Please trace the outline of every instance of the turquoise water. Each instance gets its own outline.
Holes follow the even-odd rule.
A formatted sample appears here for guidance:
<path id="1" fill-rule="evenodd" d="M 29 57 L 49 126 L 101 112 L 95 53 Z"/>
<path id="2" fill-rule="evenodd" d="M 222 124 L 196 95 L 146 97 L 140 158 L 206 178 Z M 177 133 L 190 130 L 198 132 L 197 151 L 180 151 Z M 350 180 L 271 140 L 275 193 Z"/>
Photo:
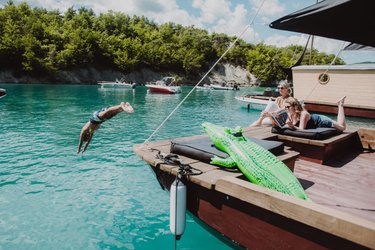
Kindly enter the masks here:
<path id="1" fill-rule="evenodd" d="M 144 86 L 134 90 L 101 90 L 97 86 L 65 85 L 12 85 L 4 84 L 0 86 L 7 90 L 8 95 L 0 100 L 0 125 L 1 129 L 0 144 L 0 249 L 174 249 L 174 241 L 169 229 L 169 193 L 161 189 L 148 165 L 137 157 L 132 150 L 132 145 L 143 142 L 182 99 L 191 88 L 183 88 L 183 93 L 179 95 L 168 95 L 148 94 Z M 240 92 L 201 92 L 194 92 L 187 101 L 155 136 L 154 140 L 184 136 L 202 133 L 200 125 L 203 121 L 219 122 L 230 126 L 250 124 L 251 120 L 249 114 L 234 97 Z M 122 101 L 129 101 L 137 111 L 131 115 L 123 113 L 104 123 L 96 133 L 90 145 L 84 155 L 76 155 L 80 129 L 89 118 L 92 112 L 104 106 L 117 104 Z M 188 216 L 185 234 L 177 244 L 178 249 L 232 249 L 225 244 L 195 222 L 192 218 Z"/>
<path id="2" fill-rule="evenodd" d="M 148 165 L 137 157 L 132 150 L 132 145 L 142 143 L 158 126 L 192 88 L 184 86 L 182 94 L 176 95 L 148 94 L 144 86 L 133 90 L 103 90 L 94 85 L 87 86 L 77 85 L 12 85 L 4 84 L 0 87 L 7 89 L 8 95 L 0 100 L 0 249 L 174 249 L 174 241 L 169 229 L 169 193 L 161 189 Z M 234 100 L 235 95 L 254 92 L 262 90 L 249 88 L 238 91 L 195 91 L 157 134 L 153 140 L 187 136 L 203 133 L 200 127 L 201 122 L 207 121 L 233 127 L 238 125 L 246 126 L 256 119 L 259 111 L 248 112 L 239 101 Z M 76 151 L 81 128 L 89 118 L 92 112 L 104 106 L 117 104 L 123 101 L 129 101 L 135 109 L 135 113 L 130 115 L 123 113 L 104 123 L 96 133 L 90 145 L 84 155 L 77 155 Z M 233 245 L 225 244 L 188 216 L 185 234 L 177 244 L 177 249 L 232 249 Z"/>

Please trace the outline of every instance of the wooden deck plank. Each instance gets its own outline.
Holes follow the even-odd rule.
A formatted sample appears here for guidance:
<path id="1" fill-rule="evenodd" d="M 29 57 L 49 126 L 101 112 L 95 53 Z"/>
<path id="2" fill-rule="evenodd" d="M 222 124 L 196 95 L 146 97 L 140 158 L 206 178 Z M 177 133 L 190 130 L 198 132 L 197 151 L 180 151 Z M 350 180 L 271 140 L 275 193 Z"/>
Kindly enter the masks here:
<path id="1" fill-rule="evenodd" d="M 243 133 L 245 136 L 252 137 L 260 139 L 268 139 L 277 138 L 277 135 L 271 133 L 271 127 L 255 127 L 249 128 L 249 127 L 244 129 Z"/>
<path id="2" fill-rule="evenodd" d="M 315 163 L 303 160 L 296 161 L 295 168 L 295 173 L 298 178 L 309 181 L 312 185 L 305 190 L 313 201 L 323 205 L 333 206 L 340 210 L 352 213 L 375 222 L 375 171 L 373 171 L 375 159 L 375 152 L 369 152 L 367 153 L 362 153 L 353 158 L 353 156 L 347 155 L 347 159 L 343 158 L 330 162 L 330 166 Z"/>
<path id="3" fill-rule="evenodd" d="M 190 177 L 190 181 L 208 189 L 214 189 L 216 184 L 219 180 L 228 176 L 237 177 L 243 176 L 243 174 L 239 171 L 226 171 L 221 168 L 212 166 L 213 165 L 205 164 L 206 165 L 214 167 L 212 170 L 204 172 L 203 174 L 199 175 L 192 176 Z M 196 164 L 191 165 L 195 168 L 199 168 Z M 200 163 L 203 164 L 205 163 Z"/>

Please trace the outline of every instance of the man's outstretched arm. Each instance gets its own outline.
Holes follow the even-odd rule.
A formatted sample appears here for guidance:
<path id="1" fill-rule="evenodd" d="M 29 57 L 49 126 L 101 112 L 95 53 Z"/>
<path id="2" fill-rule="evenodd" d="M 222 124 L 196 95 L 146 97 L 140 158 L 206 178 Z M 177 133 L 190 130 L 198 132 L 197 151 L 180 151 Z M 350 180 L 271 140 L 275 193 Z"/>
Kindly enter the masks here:
<path id="1" fill-rule="evenodd" d="M 83 154 L 86 150 L 86 149 L 88 146 L 90 142 L 93 135 L 94 134 L 90 134 L 90 135 L 87 141 L 86 142 L 86 143 L 82 151 Z"/>

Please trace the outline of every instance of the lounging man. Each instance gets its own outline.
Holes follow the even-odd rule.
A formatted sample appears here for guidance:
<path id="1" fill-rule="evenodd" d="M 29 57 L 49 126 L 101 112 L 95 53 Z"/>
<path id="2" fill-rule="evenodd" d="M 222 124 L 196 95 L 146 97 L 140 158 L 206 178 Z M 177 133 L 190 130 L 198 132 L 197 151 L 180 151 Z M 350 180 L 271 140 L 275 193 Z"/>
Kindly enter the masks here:
<path id="1" fill-rule="evenodd" d="M 289 117 L 288 121 L 286 123 L 288 127 L 294 130 L 310 129 L 314 129 L 320 127 L 326 127 L 330 128 L 331 127 L 335 128 L 340 131 L 344 131 L 346 128 L 346 123 L 344 111 L 344 102 L 346 97 L 341 98 L 338 102 L 338 112 L 337 121 L 334 121 L 328 117 L 323 115 L 314 114 L 310 114 L 309 112 L 302 108 L 301 104 L 300 104 L 296 98 L 290 97 L 285 102 L 284 108 L 288 111 Z"/>
<path id="2" fill-rule="evenodd" d="M 270 102 L 267 106 L 264 111 L 261 112 L 261 115 L 258 120 L 257 120 L 249 126 L 252 127 L 256 127 L 266 123 L 264 123 L 265 118 L 269 117 L 272 123 L 273 121 L 272 116 L 272 112 L 276 112 L 279 110 L 284 108 L 284 104 L 286 99 L 290 97 L 291 91 L 290 84 L 284 81 L 278 85 L 278 88 L 280 96 L 276 98 L 274 102 Z"/>
<path id="3" fill-rule="evenodd" d="M 100 124 L 109 119 L 122 112 L 133 113 L 134 111 L 133 107 L 127 102 L 126 103 L 122 102 L 120 104 L 115 106 L 103 108 L 101 110 L 95 111 L 90 119 L 83 127 L 80 134 L 80 139 L 78 147 L 77 154 L 80 153 L 82 145 L 84 141 L 86 142 L 84 147 L 81 153 L 85 152 L 85 151 L 89 144 L 92 138 L 94 133 L 100 126 Z"/>

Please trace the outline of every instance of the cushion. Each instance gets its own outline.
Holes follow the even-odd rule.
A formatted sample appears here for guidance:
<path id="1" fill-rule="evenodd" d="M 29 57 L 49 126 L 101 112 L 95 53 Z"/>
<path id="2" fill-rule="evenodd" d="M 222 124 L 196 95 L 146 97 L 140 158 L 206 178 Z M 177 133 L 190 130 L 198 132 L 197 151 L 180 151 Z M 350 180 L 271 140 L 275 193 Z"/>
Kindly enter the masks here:
<path id="1" fill-rule="evenodd" d="M 341 132 L 334 128 L 322 128 L 310 129 L 298 130 L 294 130 L 287 128 L 273 127 L 271 131 L 273 133 L 291 136 L 310 139 L 319 140 L 324 140 L 339 134 L 343 132 Z"/>
<path id="2" fill-rule="evenodd" d="M 210 163 L 212 157 L 217 156 L 224 158 L 228 158 L 228 154 L 216 148 L 208 137 L 204 137 L 202 138 L 194 139 L 186 141 L 187 140 L 172 140 L 170 152 L 181 155 L 207 163 Z M 273 154 L 278 155 L 284 152 L 284 144 L 283 142 L 263 140 L 254 138 L 246 138 L 252 141 L 263 147 L 268 150 Z"/>

